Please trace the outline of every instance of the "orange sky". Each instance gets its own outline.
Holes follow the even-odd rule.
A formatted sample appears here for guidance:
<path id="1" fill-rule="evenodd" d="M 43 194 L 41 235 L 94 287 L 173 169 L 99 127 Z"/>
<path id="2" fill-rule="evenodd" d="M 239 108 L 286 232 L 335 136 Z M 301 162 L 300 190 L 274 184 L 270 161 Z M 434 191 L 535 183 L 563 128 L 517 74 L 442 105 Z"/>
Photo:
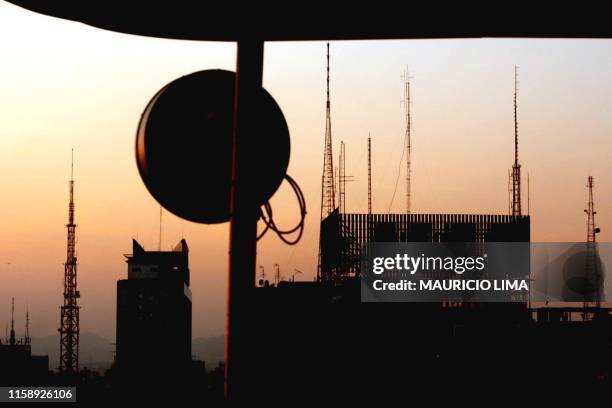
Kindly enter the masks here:
<path id="1" fill-rule="evenodd" d="M 585 238 L 586 176 L 595 175 L 595 197 L 602 242 L 610 238 L 612 165 L 610 159 L 612 144 L 612 41 L 608 40 L 446 40 L 338 42 L 332 44 L 332 119 L 335 161 L 340 139 L 347 145 L 347 173 L 357 180 L 347 185 L 347 210 L 366 211 L 366 137 L 372 132 L 374 212 L 388 212 L 403 142 L 400 72 L 408 65 L 413 75 L 413 212 L 505 213 L 507 209 L 507 170 L 512 165 L 513 132 L 512 101 L 514 64 L 519 66 L 519 115 L 520 153 L 524 176 L 530 173 L 533 241 L 579 241 Z M 9 318 L 10 296 L 16 296 L 19 334 L 23 329 L 24 303 L 29 303 L 33 337 L 57 333 L 65 248 L 70 148 L 75 147 L 77 241 L 82 328 L 114 340 L 116 280 L 127 276 L 123 255 L 131 251 L 131 237 L 136 237 L 148 250 L 157 247 L 158 207 L 139 179 L 133 153 L 135 131 L 142 109 L 159 88 L 176 77 L 206 68 L 234 69 L 235 47 L 229 43 L 204 43 L 144 38 L 108 32 L 34 14 L 2 2 L 0 9 L 0 190 L 4 193 L 0 202 L 0 324 Z M 282 108 L 291 131 L 292 152 L 289 171 L 305 192 L 309 214 L 302 243 L 288 248 L 270 233 L 258 246 L 258 261 L 271 276 L 274 262 L 280 264 L 282 274 L 289 278 L 295 268 L 305 272 L 301 279 L 313 279 L 316 263 L 325 106 L 325 48 L 323 43 L 272 43 L 266 45 L 264 84 Z M 194 337 L 222 334 L 224 320 L 228 224 L 207 226 L 185 222 L 165 212 L 163 246 L 170 249 L 184 235 L 189 243 L 194 309 Z M 298 218 L 298 208 L 286 185 L 271 200 L 279 223 L 293 224 Z M 392 211 L 403 210 L 404 187 L 402 183 Z"/>

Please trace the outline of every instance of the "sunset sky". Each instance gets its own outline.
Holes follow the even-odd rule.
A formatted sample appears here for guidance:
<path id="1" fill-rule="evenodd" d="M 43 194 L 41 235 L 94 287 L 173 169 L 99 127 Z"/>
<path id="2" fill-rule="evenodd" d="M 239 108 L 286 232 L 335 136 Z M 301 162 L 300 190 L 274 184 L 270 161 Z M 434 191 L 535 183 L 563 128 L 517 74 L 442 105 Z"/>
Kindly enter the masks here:
<path id="1" fill-rule="evenodd" d="M 463 40 L 353 41 L 331 43 L 331 82 L 334 161 L 341 140 L 346 143 L 347 173 L 356 179 L 347 185 L 347 211 L 364 213 L 367 208 L 366 138 L 372 133 L 374 212 L 388 212 L 403 145 L 402 71 L 408 66 L 412 76 L 413 158 L 413 213 L 507 213 L 507 172 L 513 161 L 513 68 L 519 65 L 519 152 L 523 170 L 523 208 L 527 207 L 526 179 L 529 172 L 532 241 L 584 241 L 586 234 L 586 177 L 594 175 L 599 241 L 610 241 L 612 219 L 612 40 L 471 39 Z M 135 130 L 144 106 L 161 87 L 177 77 L 205 68 L 235 69 L 235 44 L 154 39 L 114 33 L 37 14 L 0 2 L 0 283 L 0 325 L 10 320 L 10 297 L 16 297 L 17 333 L 22 336 L 25 304 L 29 304 L 32 337 L 58 333 L 66 244 L 67 199 L 71 148 L 75 148 L 77 247 L 82 331 L 91 331 L 114 341 L 116 281 L 127 276 L 124 254 L 131 252 L 131 238 L 137 238 L 148 250 L 157 248 L 159 207 L 140 181 L 134 157 Z M 288 279 L 296 268 L 305 273 L 297 278 L 311 280 L 315 276 L 325 117 L 325 43 L 321 42 L 267 43 L 265 49 L 264 85 L 281 106 L 290 128 L 292 149 L 288 173 L 300 184 L 306 196 L 308 215 L 304 237 L 296 247 L 288 247 L 270 233 L 259 243 L 257 265 L 263 265 L 271 278 L 275 262 Z M 163 212 L 163 247 L 169 249 L 185 236 L 190 250 L 194 337 L 222 334 L 224 325 L 229 224 L 199 226 Z M 285 184 L 271 200 L 279 225 L 292 226 L 299 218 L 297 203 Z M 404 211 L 404 177 L 402 164 L 401 183 L 391 211 Z"/>

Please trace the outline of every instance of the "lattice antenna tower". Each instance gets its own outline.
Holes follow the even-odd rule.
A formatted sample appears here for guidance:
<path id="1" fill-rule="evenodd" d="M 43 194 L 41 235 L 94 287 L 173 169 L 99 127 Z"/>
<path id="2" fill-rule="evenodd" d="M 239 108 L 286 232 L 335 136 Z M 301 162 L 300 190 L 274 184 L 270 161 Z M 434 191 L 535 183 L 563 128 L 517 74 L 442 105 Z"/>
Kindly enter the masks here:
<path id="1" fill-rule="evenodd" d="M 71 175 L 69 183 L 69 214 L 67 228 L 67 256 L 64 273 L 64 291 L 63 295 L 64 301 L 61 307 L 60 336 L 60 364 L 59 371 L 64 374 L 73 375 L 79 372 L 79 335 L 80 331 L 79 314 L 79 307 L 77 301 L 80 296 L 77 286 L 77 261 L 75 245 L 75 240 L 76 224 L 74 223 L 75 217 L 74 192 L 74 184 L 73 169 L 74 171 L 73 150 L 71 156 Z"/>
<path id="2" fill-rule="evenodd" d="M 593 189 L 594 183 L 593 177 L 589 176 L 587 180 L 588 196 L 587 209 L 584 210 L 587 215 L 587 229 L 585 277 L 585 285 L 588 289 L 592 289 L 592 298 L 585 292 L 584 308 L 590 308 L 594 307 L 598 309 L 601 305 L 601 294 L 602 288 L 601 275 L 598 269 L 598 256 L 597 251 L 596 236 L 601 230 L 596 227 L 595 216 L 597 213 L 594 209 Z"/>
<path id="3" fill-rule="evenodd" d="M 25 324 L 25 328 L 24 341 L 26 345 L 27 345 L 31 344 L 31 340 L 29 328 L 29 309 L 28 305 L 26 305 Z"/>
<path id="4" fill-rule="evenodd" d="M 335 189 L 332 144 L 330 95 L 330 47 L 328 42 L 327 45 L 326 85 L 326 112 L 325 135 L 324 157 L 321 190 L 321 213 L 320 220 L 321 222 L 334 211 L 336 207 L 335 200 Z M 320 233 L 318 262 L 317 273 L 317 280 L 321 280 L 321 235 Z"/>

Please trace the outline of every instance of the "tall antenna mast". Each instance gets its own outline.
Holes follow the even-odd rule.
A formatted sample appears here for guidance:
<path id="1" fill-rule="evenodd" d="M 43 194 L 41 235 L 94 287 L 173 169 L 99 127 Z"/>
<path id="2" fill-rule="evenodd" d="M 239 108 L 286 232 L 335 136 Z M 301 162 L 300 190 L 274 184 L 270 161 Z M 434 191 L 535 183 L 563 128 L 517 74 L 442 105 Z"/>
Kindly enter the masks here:
<path id="1" fill-rule="evenodd" d="M 71 155 L 71 177 L 69 183 L 69 214 L 67 228 L 67 257 L 65 265 L 64 282 L 64 303 L 61 307 L 60 336 L 60 365 L 59 369 L 61 373 L 73 375 L 79 372 L 79 307 L 77 304 L 77 300 L 80 296 L 77 286 L 77 261 L 75 247 L 75 234 L 76 226 L 74 222 L 75 208 L 74 204 L 73 149 Z"/>
<path id="2" fill-rule="evenodd" d="M 280 274 L 280 267 L 278 263 L 275 263 L 273 266 L 276 268 L 275 273 L 275 285 L 278 286 L 278 283 L 279 285 L 281 279 Z"/>
<path id="3" fill-rule="evenodd" d="M 410 98 L 410 78 L 408 69 L 406 69 L 404 81 L 404 98 L 405 110 L 406 130 L 405 128 L 406 150 L 405 154 L 406 156 L 406 213 L 409 214 L 411 213 L 411 141 L 411 114 L 410 109 L 411 105 Z"/>
<path id="4" fill-rule="evenodd" d="M 334 173 L 332 149 L 331 117 L 330 104 L 330 50 L 329 43 L 327 43 L 326 94 L 326 113 L 325 136 L 324 158 L 322 180 L 321 191 L 321 215 L 320 220 L 322 221 L 335 210 L 335 192 Z M 321 237 L 320 235 L 317 275 L 317 280 L 321 280 Z"/>
<path id="5" fill-rule="evenodd" d="M 10 333 L 9 344 L 11 345 L 15 345 L 16 343 L 16 339 L 14 325 L 14 297 L 12 298 L 11 309 L 11 316 Z"/>
<path id="6" fill-rule="evenodd" d="M 30 334 L 29 329 L 29 308 L 26 304 L 25 326 L 25 328 L 24 341 L 26 345 L 29 345 L 31 342 Z"/>
<path id="7" fill-rule="evenodd" d="M 335 187 L 333 169 L 332 138 L 331 125 L 331 113 L 330 90 L 330 47 L 328 42 L 327 45 L 327 66 L 326 70 L 327 74 L 326 79 L 326 115 L 325 138 L 324 163 L 322 189 L 323 192 L 322 197 L 323 202 L 322 211 L 322 219 L 334 211 L 336 207 L 335 202 Z"/>
<path id="8" fill-rule="evenodd" d="M 516 216 L 522 216 L 521 205 L 521 166 L 518 159 L 518 130 L 517 107 L 517 96 L 518 74 L 518 68 L 516 65 L 514 68 L 514 144 L 515 146 L 514 163 L 512 167 L 512 210 L 511 215 Z"/>
<path id="9" fill-rule="evenodd" d="M 371 170 L 371 138 L 369 133 L 367 142 L 368 164 L 368 214 L 372 214 L 372 190 L 371 179 L 372 175 Z"/>
<path id="10" fill-rule="evenodd" d="M 595 214 L 598 213 L 594 210 L 593 189 L 593 177 L 589 176 L 587 181 L 588 197 L 587 209 L 584 210 L 587 215 L 587 240 L 585 274 L 585 292 L 590 292 L 588 289 L 592 289 L 592 298 L 586 293 L 585 293 L 584 308 L 588 308 L 592 307 L 599 308 L 601 305 L 601 294 L 602 288 L 601 275 L 598 269 L 598 260 L 596 240 L 596 234 L 600 232 L 600 229 L 596 227 L 595 220 Z M 593 314 L 585 312 L 582 316 L 586 319 L 591 318 Z"/>

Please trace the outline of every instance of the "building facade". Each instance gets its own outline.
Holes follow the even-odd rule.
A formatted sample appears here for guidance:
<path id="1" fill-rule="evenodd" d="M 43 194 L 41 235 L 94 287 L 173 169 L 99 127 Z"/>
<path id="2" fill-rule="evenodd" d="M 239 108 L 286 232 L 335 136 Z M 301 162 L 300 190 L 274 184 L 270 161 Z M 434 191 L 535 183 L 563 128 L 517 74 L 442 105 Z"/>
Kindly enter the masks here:
<path id="1" fill-rule="evenodd" d="M 321 222 L 321 281 L 336 281 L 360 276 L 361 262 L 361 252 L 364 246 L 370 242 L 530 242 L 530 216 L 463 214 L 361 214 L 339 213 L 337 209 Z"/>
<path id="2" fill-rule="evenodd" d="M 187 373 L 191 365 L 192 315 L 191 292 L 189 286 L 188 249 L 186 241 L 182 240 L 172 251 L 146 251 L 137 241 L 133 240 L 133 253 L 127 256 L 128 278 L 117 282 L 117 312 L 115 369 L 121 378 L 129 384 L 140 382 L 151 384 L 159 381 L 166 383 L 172 379 L 180 380 L 176 373 Z"/>

